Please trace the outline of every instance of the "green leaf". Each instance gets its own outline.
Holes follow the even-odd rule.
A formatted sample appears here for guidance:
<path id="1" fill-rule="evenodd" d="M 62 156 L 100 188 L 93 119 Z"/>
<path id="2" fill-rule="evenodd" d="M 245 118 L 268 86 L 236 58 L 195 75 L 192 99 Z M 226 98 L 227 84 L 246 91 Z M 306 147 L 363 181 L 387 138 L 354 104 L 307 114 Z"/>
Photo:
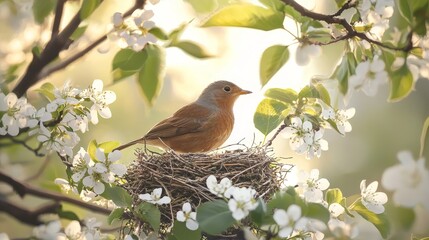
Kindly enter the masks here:
<path id="1" fill-rule="evenodd" d="M 46 82 L 37 90 L 35 90 L 44 96 L 49 100 L 52 101 L 56 98 L 54 94 L 55 87 L 54 86 L 54 85 L 48 82 Z"/>
<path id="2" fill-rule="evenodd" d="M 175 239 L 180 240 L 200 240 L 201 238 L 201 230 L 198 229 L 194 231 L 188 229 L 186 226 L 185 222 L 181 222 L 176 220 L 174 223 L 173 230 L 172 228 L 171 234 Z"/>
<path id="3" fill-rule="evenodd" d="M 244 3 L 236 4 L 230 5 L 222 9 L 218 12 L 213 15 L 202 25 L 203 27 L 218 26 L 231 26 L 252 28 L 266 31 L 276 29 L 283 28 L 284 14 L 280 12 L 270 9 L 265 8 L 250 4 Z"/>
<path id="4" fill-rule="evenodd" d="M 87 28 L 87 25 L 86 25 L 79 27 L 74 31 L 70 37 L 70 39 L 74 41 L 80 38 L 85 32 Z"/>
<path id="5" fill-rule="evenodd" d="M 118 69 L 122 70 L 126 72 L 133 72 L 135 73 L 139 71 L 142 67 L 148 57 L 147 52 L 145 51 L 135 52 L 134 50 L 130 49 L 122 49 L 116 53 L 113 59 L 112 64 L 112 71 Z"/>
<path id="6" fill-rule="evenodd" d="M 150 44 L 145 46 L 144 50 L 147 54 L 147 58 L 137 76 L 138 82 L 146 100 L 151 105 L 155 98 L 159 93 L 165 73 L 165 53 L 163 48 L 159 46 Z"/>
<path id="7" fill-rule="evenodd" d="M 355 69 L 357 65 L 357 63 L 355 57 L 352 52 L 347 52 L 343 57 L 340 62 L 336 67 L 333 73 L 330 78 L 335 79 L 337 79 L 339 83 L 339 88 L 340 92 L 344 95 L 347 94 L 348 88 L 348 80 L 351 75 L 355 74 Z"/>
<path id="8" fill-rule="evenodd" d="M 335 0 L 336 3 L 338 8 L 340 8 L 348 1 L 346 0 Z"/>
<path id="9" fill-rule="evenodd" d="M 329 205 L 333 203 L 341 203 L 341 202 L 343 199 L 343 195 L 340 189 L 338 188 L 334 188 L 332 189 L 328 189 L 326 193 L 326 198 Z"/>
<path id="10" fill-rule="evenodd" d="M 355 211 L 365 219 L 374 225 L 378 230 L 383 238 L 387 238 L 391 230 L 390 228 L 390 224 L 387 217 L 386 217 L 385 213 L 380 214 L 376 214 L 369 210 L 363 205 L 361 201 L 357 201 L 353 206 L 351 210 Z"/>
<path id="11" fill-rule="evenodd" d="M 112 224 L 114 220 L 118 220 L 122 217 L 125 210 L 124 208 L 117 208 L 113 210 L 110 214 L 107 219 L 108 224 L 110 225 Z"/>
<path id="12" fill-rule="evenodd" d="M 321 84 L 316 84 L 314 85 L 317 90 L 319 94 L 319 99 L 320 99 L 325 103 L 328 105 L 332 104 L 330 102 L 330 97 L 329 93 L 325 87 Z"/>
<path id="13" fill-rule="evenodd" d="M 295 203 L 295 197 L 287 192 L 283 191 L 279 191 L 278 193 L 277 191 L 267 203 L 267 211 L 270 215 L 274 210 L 275 209 L 282 209 L 287 210 L 290 205 Z"/>
<path id="14" fill-rule="evenodd" d="M 406 64 L 404 64 L 401 68 L 397 70 L 392 72 L 390 75 L 391 81 L 391 88 L 390 93 L 389 100 L 393 102 L 402 100 L 404 98 L 409 95 L 411 91 L 412 91 L 414 86 L 414 82 L 412 74 Z"/>
<path id="15" fill-rule="evenodd" d="M 310 84 L 301 89 L 301 90 L 298 94 L 298 98 L 302 99 L 305 98 L 320 98 L 320 96 L 318 91 L 316 87 Z"/>
<path id="16" fill-rule="evenodd" d="M 279 45 L 275 45 L 267 48 L 263 53 L 260 62 L 260 80 L 262 87 L 281 69 L 288 60 L 289 56 L 289 51 L 287 46 Z"/>
<path id="17" fill-rule="evenodd" d="M 154 231 L 158 231 L 160 226 L 161 220 L 161 214 L 158 208 L 153 204 L 151 204 L 147 202 L 141 202 L 137 207 L 136 211 L 136 215 L 142 220 L 150 224 Z"/>
<path id="18" fill-rule="evenodd" d="M 171 42 L 171 44 L 173 44 L 178 41 L 188 24 L 183 24 L 181 25 L 177 28 L 172 31 L 168 36 L 168 38 Z"/>
<path id="19" fill-rule="evenodd" d="M 302 16 L 301 13 L 300 13 L 291 6 L 289 5 L 285 5 L 283 9 L 283 13 L 284 12 L 286 16 L 288 16 L 294 20 L 301 23 L 305 17 Z"/>
<path id="20" fill-rule="evenodd" d="M 419 156 L 422 157 L 423 157 L 424 152 L 425 148 L 425 146 L 429 146 L 429 137 L 428 133 L 429 125 L 429 116 L 425 121 L 423 125 L 423 126 L 420 139 L 420 151 Z"/>
<path id="21" fill-rule="evenodd" d="M 154 27 L 150 29 L 149 32 L 150 33 L 157 37 L 159 39 L 164 40 L 168 40 L 168 36 L 162 29 L 157 27 Z"/>
<path id="22" fill-rule="evenodd" d="M 215 200 L 210 202 L 206 202 L 200 205 L 197 209 L 197 220 L 199 224 L 201 231 L 205 232 L 211 235 L 219 234 L 225 231 L 235 223 L 235 219 L 232 216 L 232 214 L 229 209 L 227 203 L 223 200 Z"/>
<path id="23" fill-rule="evenodd" d="M 258 204 L 257 208 L 250 212 L 250 216 L 252 220 L 252 222 L 256 224 L 258 226 L 262 226 L 264 222 L 264 218 L 266 217 L 267 209 L 266 205 L 263 199 L 261 198 L 258 199 Z"/>
<path id="24" fill-rule="evenodd" d="M 415 222 L 416 218 L 415 208 L 409 208 L 397 206 L 387 205 L 386 208 L 387 206 L 386 212 L 388 213 L 389 219 L 392 219 L 392 223 L 393 227 L 398 229 L 405 230 L 410 230 L 413 226 Z"/>
<path id="25" fill-rule="evenodd" d="M 193 8 L 196 12 L 201 13 L 208 13 L 213 11 L 217 8 L 218 4 L 218 1 L 216 0 L 203 0 L 205 1 L 197 0 L 184 0 L 184 1 L 189 3 Z"/>
<path id="26" fill-rule="evenodd" d="M 332 38 L 331 32 L 330 30 L 326 28 L 321 27 L 319 28 L 314 28 L 311 30 L 306 31 L 308 39 L 312 41 L 313 42 L 327 43 L 332 40 L 333 36 Z"/>
<path id="27" fill-rule="evenodd" d="M 32 7 L 33 14 L 35 21 L 39 24 L 45 23 L 44 22 L 45 18 L 52 12 L 56 4 L 56 0 L 34 0 Z"/>
<path id="28" fill-rule="evenodd" d="M 193 42 L 189 41 L 180 41 L 178 42 L 172 43 L 170 46 L 179 48 L 188 54 L 194 57 L 202 59 L 212 57 L 209 53 L 208 53 L 200 46 Z"/>
<path id="29" fill-rule="evenodd" d="M 254 115 L 254 125 L 260 132 L 266 136 L 278 126 L 282 122 L 285 117 L 286 113 L 284 111 L 289 107 L 282 102 L 272 99 L 263 99 L 259 104 Z"/>
<path id="30" fill-rule="evenodd" d="M 137 73 L 136 71 L 125 71 L 118 68 L 112 71 L 113 78 L 113 82 L 115 83 L 121 80 L 133 75 Z"/>
<path id="31" fill-rule="evenodd" d="M 284 7 L 285 5 L 282 1 L 278 0 L 259 0 L 261 3 L 270 8 L 277 11 L 283 12 Z"/>
<path id="32" fill-rule="evenodd" d="M 80 220 L 79 216 L 75 213 L 71 211 L 64 211 L 61 206 L 57 213 L 60 218 L 62 219 L 75 220 L 79 221 Z"/>
<path id="33" fill-rule="evenodd" d="M 311 218 L 317 219 L 322 221 L 326 223 L 327 222 L 329 221 L 330 217 L 330 213 L 328 209 L 326 207 L 319 203 L 315 203 L 309 202 L 307 205 L 306 211 L 304 214 L 304 216 Z"/>
<path id="34" fill-rule="evenodd" d="M 132 198 L 128 192 L 123 188 L 118 186 L 110 186 L 106 183 L 105 191 L 100 195 L 104 197 L 104 198 L 112 200 L 117 206 L 122 207 L 131 207 L 132 202 Z"/>
<path id="35" fill-rule="evenodd" d="M 412 18 L 413 18 L 409 3 L 409 1 L 397 0 L 396 3 L 399 9 L 399 11 L 402 17 L 406 20 L 408 24 L 411 24 L 412 22 Z"/>
<path id="36" fill-rule="evenodd" d="M 80 11 L 80 16 L 81 20 L 83 20 L 89 17 L 95 10 L 100 4 L 101 2 L 101 0 L 83 0 L 82 5 Z"/>
<path id="37" fill-rule="evenodd" d="M 117 141 L 107 141 L 109 142 L 104 142 L 98 145 L 98 149 L 99 148 L 105 149 L 104 150 L 105 153 L 109 153 L 113 151 L 113 150 L 119 146 L 120 146 L 120 143 Z"/>
<path id="38" fill-rule="evenodd" d="M 87 150 L 88 154 L 89 154 L 91 159 L 96 159 L 96 150 L 98 146 L 97 142 L 95 141 L 97 140 L 91 140 L 88 145 Z"/>
<path id="39" fill-rule="evenodd" d="M 429 2 L 426 0 L 422 0 L 418 1 L 413 1 L 413 8 L 414 24 L 413 28 L 415 33 L 421 36 L 425 36 L 427 32 L 426 24 L 427 20 L 429 17 Z"/>
<path id="40" fill-rule="evenodd" d="M 294 104 L 294 101 L 296 101 L 298 97 L 298 94 L 292 89 L 270 88 L 272 89 L 267 89 L 266 93 L 265 91 L 265 96 L 288 104 Z"/>

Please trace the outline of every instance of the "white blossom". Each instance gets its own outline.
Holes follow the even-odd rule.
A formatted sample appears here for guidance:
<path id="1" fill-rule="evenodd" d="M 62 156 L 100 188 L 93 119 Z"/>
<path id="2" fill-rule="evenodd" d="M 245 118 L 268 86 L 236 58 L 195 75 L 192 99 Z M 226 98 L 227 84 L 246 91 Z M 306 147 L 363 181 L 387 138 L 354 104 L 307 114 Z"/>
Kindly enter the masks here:
<path id="1" fill-rule="evenodd" d="M 74 240 L 86 240 L 82 231 L 82 229 L 79 222 L 75 220 L 74 220 L 70 222 L 64 230 L 64 233 L 62 233 L 58 234 L 57 239 L 58 240 L 69 240 L 67 239 Z"/>
<path id="2" fill-rule="evenodd" d="M 225 197 L 225 193 L 232 185 L 231 181 L 227 178 L 223 178 L 218 184 L 216 177 L 214 175 L 210 175 L 206 180 L 206 185 L 210 192 L 214 194 L 219 197 Z"/>
<path id="3" fill-rule="evenodd" d="M 89 154 L 85 151 L 85 149 L 81 147 L 77 154 L 74 157 L 72 163 L 73 168 L 72 169 L 74 173 L 73 172 L 72 178 L 74 182 L 79 182 L 84 177 L 87 172 L 88 168 L 94 165 L 94 163 L 90 158 Z"/>
<path id="4" fill-rule="evenodd" d="M 375 181 L 366 186 L 366 180 L 362 180 L 360 187 L 361 191 L 362 203 L 367 209 L 377 214 L 383 213 L 385 209 L 383 205 L 384 204 L 386 203 L 388 199 L 386 194 L 382 192 L 376 192 L 378 187 L 378 183 L 379 182 Z"/>
<path id="5" fill-rule="evenodd" d="M 54 181 L 54 183 L 60 186 L 61 190 L 67 194 L 71 191 L 77 194 L 77 188 L 71 185 L 70 184 L 66 179 L 60 178 L 56 178 Z"/>
<path id="6" fill-rule="evenodd" d="M 309 44 L 300 44 L 296 50 L 296 62 L 297 64 L 302 66 L 307 65 L 310 61 L 311 58 L 314 58 L 320 56 L 322 51 L 321 47 L 319 45 Z"/>
<path id="7" fill-rule="evenodd" d="M 112 114 L 108 105 L 112 103 L 116 100 L 116 94 L 112 91 L 103 91 L 103 82 L 98 79 L 93 81 L 91 86 L 80 93 L 81 98 L 87 98 L 94 103 L 90 109 L 90 119 L 93 124 L 98 124 L 98 117 L 97 113 L 104 118 L 110 118 Z"/>
<path id="8" fill-rule="evenodd" d="M 27 127 L 31 128 L 37 125 L 38 121 L 31 117 L 36 114 L 36 110 L 31 104 L 27 103 L 27 99 L 24 97 L 18 98 L 15 94 L 11 92 L 6 95 L 0 92 L 0 112 L 5 112 L 1 118 L 0 131 L 0 135 L 4 135 L 17 136 L 20 129 Z"/>
<path id="9" fill-rule="evenodd" d="M 355 108 L 350 108 L 345 110 L 341 109 L 337 110 L 336 111 L 329 107 L 323 109 L 321 114 L 322 118 L 326 120 L 330 120 L 334 121 L 336 125 L 338 130 L 341 134 L 345 134 L 346 132 L 350 132 L 352 131 L 352 127 L 349 121 L 348 120 L 352 118 L 355 114 Z"/>
<path id="10" fill-rule="evenodd" d="M 273 218 L 276 223 L 279 227 L 279 229 L 278 236 L 282 238 L 286 238 L 290 236 L 296 226 L 299 230 L 300 229 L 304 228 L 307 223 L 307 219 L 301 217 L 302 212 L 300 207 L 297 205 L 293 204 L 288 207 L 287 211 L 286 211 L 282 209 L 275 209 L 274 211 Z"/>
<path id="11" fill-rule="evenodd" d="M 233 191 L 231 192 L 231 196 L 232 198 L 228 201 L 228 205 L 229 209 L 232 213 L 233 218 L 239 221 L 245 218 L 249 213 L 249 211 L 251 211 L 257 208 L 258 204 L 258 203 L 255 198 L 256 192 L 255 190 L 251 188 L 241 187 L 242 188 L 236 187 L 232 187 Z"/>
<path id="12" fill-rule="evenodd" d="M 0 240 L 10 240 L 9 236 L 5 233 L 0 233 Z"/>
<path id="13" fill-rule="evenodd" d="M 151 194 L 146 193 L 144 194 L 139 194 L 139 198 L 143 201 L 149 202 L 150 203 L 159 205 L 168 204 L 172 201 L 171 200 L 168 196 L 165 196 L 161 197 L 162 193 L 162 188 L 157 188 L 153 190 Z"/>
<path id="14" fill-rule="evenodd" d="M 385 63 L 376 55 L 372 61 L 370 60 L 365 61 L 358 64 L 355 75 L 351 76 L 349 80 L 349 88 L 350 94 L 354 89 L 358 90 L 362 90 L 363 92 L 369 96 L 374 96 L 377 92 L 378 86 L 387 82 L 388 76 L 385 70 Z"/>
<path id="15" fill-rule="evenodd" d="M 359 230 L 356 225 L 352 224 L 349 224 L 345 222 L 335 218 L 331 218 L 328 222 L 328 226 L 332 234 L 339 239 L 351 239 L 355 238 L 359 234 Z"/>
<path id="16" fill-rule="evenodd" d="M 37 239 L 46 240 L 56 240 L 58 236 L 61 229 L 61 225 L 60 221 L 56 220 L 56 221 L 49 222 L 48 224 L 44 225 L 38 225 L 40 226 L 34 228 L 33 231 L 33 236 L 37 238 Z"/>
<path id="17" fill-rule="evenodd" d="M 419 204 L 423 204 L 429 211 L 429 171 L 425 166 L 425 159 L 422 157 L 415 161 L 410 151 L 402 151 L 397 154 L 400 164 L 387 168 L 383 173 L 381 182 L 384 188 L 391 191 L 394 191 L 393 196 L 393 200 L 395 203 L 405 207 L 413 207 Z"/>
<path id="18" fill-rule="evenodd" d="M 330 204 L 328 209 L 332 216 L 336 218 L 345 212 L 345 208 L 341 205 L 338 203 L 333 203 L 331 204 Z"/>
<path id="19" fill-rule="evenodd" d="M 313 158 L 315 156 L 320 157 L 322 149 L 324 151 L 328 150 L 328 142 L 321 137 L 323 137 L 324 129 L 322 128 L 316 131 L 313 127 L 312 123 L 306 120 L 303 122 L 302 118 L 297 117 L 293 117 L 289 126 L 285 128 L 284 132 L 284 136 L 290 139 L 289 144 L 292 150 L 298 153 L 302 154 L 306 154 L 306 158 L 309 159 Z"/>
<path id="20" fill-rule="evenodd" d="M 198 229 L 198 223 L 196 220 L 196 212 L 192 212 L 192 209 L 190 203 L 187 202 L 183 204 L 182 209 L 182 210 L 177 212 L 176 217 L 177 220 L 181 222 L 185 222 L 187 228 L 193 231 L 197 229 Z"/>
<path id="21" fill-rule="evenodd" d="M 329 181 L 325 178 L 320 178 L 319 180 L 319 170 L 317 169 L 312 169 L 309 173 L 305 171 L 301 170 L 298 175 L 298 186 L 302 189 L 304 197 L 305 200 L 309 202 L 322 202 L 323 200 L 323 191 L 327 189 L 328 189 L 329 185 L 330 185 Z"/>

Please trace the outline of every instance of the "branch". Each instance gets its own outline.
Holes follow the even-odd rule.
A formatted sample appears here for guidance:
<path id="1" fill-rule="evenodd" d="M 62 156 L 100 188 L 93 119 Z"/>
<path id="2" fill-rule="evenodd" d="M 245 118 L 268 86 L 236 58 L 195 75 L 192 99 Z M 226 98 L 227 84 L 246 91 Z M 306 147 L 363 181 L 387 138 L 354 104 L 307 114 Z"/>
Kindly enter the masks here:
<path id="1" fill-rule="evenodd" d="M 43 79 L 53 73 L 63 69 L 67 67 L 69 65 L 82 57 L 88 53 L 100 44 L 107 39 L 107 34 L 104 34 L 84 49 L 79 52 L 78 52 L 66 59 L 61 62 L 60 62 L 51 66 L 47 66 L 43 71 L 42 70 L 38 76 L 39 79 Z M 129 9 L 128 11 L 123 14 L 123 17 L 126 17 L 132 14 L 135 10 L 143 7 L 146 0 L 142 1 L 140 0 L 135 2 L 134 6 Z"/>
<path id="2" fill-rule="evenodd" d="M 413 48 L 411 39 L 407 41 L 409 42 L 405 46 L 401 47 L 390 46 L 378 41 L 368 37 L 365 33 L 357 32 L 344 18 L 338 17 L 342 12 L 347 9 L 356 6 L 350 0 L 340 8 L 336 13 L 329 15 L 322 14 L 310 11 L 299 4 L 293 0 L 280 0 L 290 6 L 300 13 L 303 16 L 311 18 L 319 21 L 323 21 L 329 24 L 338 24 L 344 27 L 347 33 L 344 35 L 337 38 L 330 42 L 331 43 L 337 42 L 341 40 L 350 39 L 356 37 L 358 37 L 371 43 L 384 48 L 392 50 L 399 51 L 408 52 Z M 408 33 L 412 36 L 412 32 Z"/>
<path id="3" fill-rule="evenodd" d="M 58 209 L 60 208 L 60 204 L 57 202 L 50 203 L 43 206 L 35 210 L 30 210 L 17 205 L 4 199 L 0 198 L 0 212 L 4 212 L 12 216 L 21 222 L 34 226 L 39 225 L 44 223 L 38 219 L 42 214 L 52 213 L 57 213 Z"/>
<path id="4" fill-rule="evenodd" d="M 57 3 L 55 14 L 54 22 L 53 23 L 51 35 L 51 39 L 57 36 L 59 32 L 59 28 L 61 21 L 63 13 L 64 3 L 65 5 L 65 0 L 58 0 Z"/>
<path id="5" fill-rule="evenodd" d="M 33 53 L 33 58 L 28 67 L 24 75 L 18 84 L 12 91 L 19 97 L 25 94 L 28 89 L 39 81 L 53 73 L 66 67 L 86 54 L 106 39 L 106 35 L 102 36 L 93 43 L 83 50 L 60 63 L 49 68 L 47 68 L 48 65 L 58 58 L 60 52 L 63 50 L 68 48 L 73 41 L 69 38 L 77 28 L 81 22 L 80 15 L 80 11 L 78 11 L 69 23 L 58 35 L 54 34 L 57 28 L 55 24 L 59 24 L 61 17 L 56 15 L 54 21 L 52 38 L 47 44 L 39 57 Z M 123 16 L 129 16 L 134 10 L 144 7 L 146 0 L 135 0 L 134 4 Z M 60 0 L 57 5 L 56 14 L 61 13 L 60 6 L 64 0 Z"/>
<path id="6" fill-rule="evenodd" d="M 4 182 L 11 186 L 14 190 L 21 198 L 28 194 L 36 196 L 43 198 L 55 200 L 57 202 L 61 201 L 65 202 L 99 213 L 108 215 L 111 211 L 107 209 L 94 205 L 87 203 L 77 199 L 71 198 L 61 194 L 55 192 L 39 189 L 41 188 L 34 187 L 26 183 L 21 182 L 1 172 L 0 173 L 0 182 Z"/>
<path id="7" fill-rule="evenodd" d="M 282 124 L 278 129 L 271 139 L 266 143 L 266 147 L 267 147 L 271 146 L 273 141 L 280 133 L 283 129 L 287 127 L 287 125 L 286 124 Z"/>

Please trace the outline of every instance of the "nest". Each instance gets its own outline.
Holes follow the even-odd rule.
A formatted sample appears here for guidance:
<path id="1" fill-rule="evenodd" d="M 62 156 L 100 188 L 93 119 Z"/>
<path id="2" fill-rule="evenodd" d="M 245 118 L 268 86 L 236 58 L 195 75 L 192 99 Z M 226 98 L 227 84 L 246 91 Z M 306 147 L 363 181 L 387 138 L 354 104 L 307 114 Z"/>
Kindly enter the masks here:
<path id="1" fill-rule="evenodd" d="M 137 150 L 135 154 L 137 158 L 131 165 L 125 178 L 127 183 L 124 186 L 133 197 L 135 203 L 139 203 L 138 195 L 144 193 L 149 193 L 156 188 L 163 188 L 163 195 L 168 195 L 171 199 L 171 204 L 160 206 L 162 224 L 167 227 L 173 223 L 176 212 L 182 210 L 182 205 L 186 202 L 190 202 L 194 209 L 202 203 L 218 198 L 208 190 L 206 184 L 207 176 L 214 175 L 219 181 L 227 176 L 236 187 L 251 187 L 255 189 L 259 197 L 267 199 L 275 192 L 279 189 L 285 178 L 285 165 L 290 169 L 290 165 L 283 164 L 276 159 L 263 147 L 253 147 L 237 150 L 224 150 L 223 152 L 203 153 L 193 153 L 179 154 L 173 151 L 168 151 L 162 154 Z"/>

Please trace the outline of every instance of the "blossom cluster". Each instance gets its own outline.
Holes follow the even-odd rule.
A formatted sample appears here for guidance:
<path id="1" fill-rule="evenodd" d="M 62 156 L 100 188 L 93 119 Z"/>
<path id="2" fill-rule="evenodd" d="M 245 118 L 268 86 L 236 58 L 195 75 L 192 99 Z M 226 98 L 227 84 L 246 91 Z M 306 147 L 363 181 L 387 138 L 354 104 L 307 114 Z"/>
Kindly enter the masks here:
<path id="1" fill-rule="evenodd" d="M 76 240 L 97 239 L 107 239 L 108 235 L 101 233 L 99 229 L 101 227 L 101 223 L 97 222 L 95 218 L 90 218 L 85 221 L 85 225 L 83 226 L 76 220 L 71 221 L 64 229 L 64 231 L 61 231 L 62 226 L 59 220 L 52 221 L 46 224 L 38 226 L 33 229 L 33 236 L 35 239 L 46 240 L 61 240 L 72 239 Z"/>
<path id="2" fill-rule="evenodd" d="M 380 85 L 387 83 L 388 75 L 385 69 L 385 63 L 376 54 L 372 60 L 368 60 L 361 62 L 357 65 L 355 74 L 350 77 L 349 82 L 349 90 L 348 95 L 351 95 L 354 90 L 362 90 L 365 94 L 369 96 L 374 96 L 377 92 L 379 84 Z"/>
<path id="3" fill-rule="evenodd" d="M 85 133 L 88 129 L 89 123 L 98 124 L 98 115 L 104 118 L 111 118 L 111 112 L 108 106 L 116 100 L 116 96 L 114 92 L 110 91 L 103 91 L 103 82 L 97 78 L 87 89 L 80 90 L 71 86 L 68 82 L 61 89 L 55 88 L 45 93 L 50 101 L 47 105 L 37 110 L 35 107 L 28 103 L 25 97 L 18 98 L 13 92 L 6 94 L 0 92 L 0 135 L 8 135 L 12 137 L 18 136 L 25 129 L 30 129 L 29 135 L 37 135 L 37 140 L 44 146 L 46 150 L 53 150 L 63 156 L 73 157 L 73 149 L 78 143 L 80 139 L 77 133 L 80 132 Z M 91 102 L 91 107 L 84 106 L 84 102 Z"/>
<path id="4" fill-rule="evenodd" d="M 186 226 L 188 229 L 193 231 L 198 229 L 199 225 L 196 219 L 196 212 L 192 211 L 191 203 L 187 202 L 182 205 L 182 210 L 176 213 L 176 217 L 177 221 L 181 222 L 185 222 Z M 157 205 L 169 204 L 171 202 L 171 198 L 167 196 L 162 196 L 162 188 L 157 188 L 152 191 L 152 193 L 139 194 L 139 199 L 145 202 L 146 202 Z"/>
<path id="5" fill-rule="evenodd" d="M 326 104 L 319 100 L 314 104 L 321 110 L 316 117 L 310 117 L 305 114 L 300 114 L 296 106 L 291 106 L 291 113 L 293 117 L 290 117 L 288 126 L 283 131 L 283 136 L 289 140 L 290 148 L 297 153 L 301 154 L 305 154 L 306 158 L 310 159 L 321 156 L 322 151 L 327 151 L 329 147 L 328 142 L 323 138 L 324 130 L 333 126 L 339 133 L 344 134 L 351 131 L 352 127 L 349 121 L 355 114 L 355 108 L 343 109 L 334 109 Z M 310 103 L 308 107 L 313 107 Z"/>
<path id="6" fill-rule="evenodd" d="M 359 26 L 363 25 L 370 28 L 369 33 L 372 36 L 378 39 L 381 39 L 384 33 L 389 27 L 389 20 L 392 16 L 394 11 L 394 6 L 395 4 L 393 0 L 380 0 L 376 1 L 368 0 L 364 0 L 359 3 L 357 9 L 363 22 L 357 23 L 355 27 L 359 28 Z"/>
<path id="7" fill-rule="evenodd" d="M 245 187 L 239 187 L 233 186 L 229 178 L 223 178 L 218 184 L 216 177 L 211 175 L 206 179 L 206 184 L 209 191 L 219 197 L 223 197 L 228 199 L 228 205 L 229 209 L 232 213 L 232 215 L 238 222 L 248 216 L 249 212 L 257 208 L 258 204 L 255 197 L 257 192 L 254 189 Z"/>
<path id="8" fill-rule="evenodd" d="M 155 36 L 149 32 L 156 24 L 152 21 L 149 20 L 154 16 L 154 12 L 152 10 L 136 9 L 131 15 L 131 17 L 124 19 L 122 14 L 118 12 L 114 13 L 113 18 L 112 16 L 113 29 L 108 35 L 109 40 L 115 42 L 121 49 L 128 48 L 132 49 L 135 51 L 141 51 L 145 47 L 147 43 L 155 43 L 157 40 Z"/>
<path id="9" fill-rule="evenodd" d="M 328 209 L 331 215 L 331 217 L 327 224 L 327 226 L 332 234 L 339 238 L 354 238 L 358 233 L 358 229 L 355 220 L 345 213 L 346 206 L 336 202 L 329 203 L 325 200 L 324 191 L 328 190 L 330 183 L 326 178 L 319 178 L 319 169 L 313 169 L 309 172 L 303 171 L 304 170 L 299 171 L 298 176 L 297 189 L 300 193 L 302 198 L 307 202 L 320 203 Z M 306 220 L 305 218 L 299 221 L 300 217 L 299 211 L 294 207 L 287 211 L 281 212 L 280 216 L 284 220 L 286 215 L 288 220 L 284 222 L 277 220 L 276 221 L 280 227 L 282 234 L 290 234 L 298 229 L 302 229 L 303 224 L 307 227 L 306 231 L 314 235 L 314 239 L 323 239 L 323 235 L 322 231 L 327 227 L 321 222 L 310 221 L 312 222 L 305 224 Z M 375 181 L 366 186 L 366 180 L 362 180 L 360 186 L 361 194 L 361 198 L 357 200 L 361 202 L 369 211 L 378 214 L 384 213 L 384 205 L 387 201 L 387 195 L 382 192 L 377 192 L 378 182 Z M 353 208 L 353 204 L 349 208 L 350 212 Z M 309 228 L 312 224 L 314 226 Z M 294 228 L 291 227 L 295 224 Z"/>

